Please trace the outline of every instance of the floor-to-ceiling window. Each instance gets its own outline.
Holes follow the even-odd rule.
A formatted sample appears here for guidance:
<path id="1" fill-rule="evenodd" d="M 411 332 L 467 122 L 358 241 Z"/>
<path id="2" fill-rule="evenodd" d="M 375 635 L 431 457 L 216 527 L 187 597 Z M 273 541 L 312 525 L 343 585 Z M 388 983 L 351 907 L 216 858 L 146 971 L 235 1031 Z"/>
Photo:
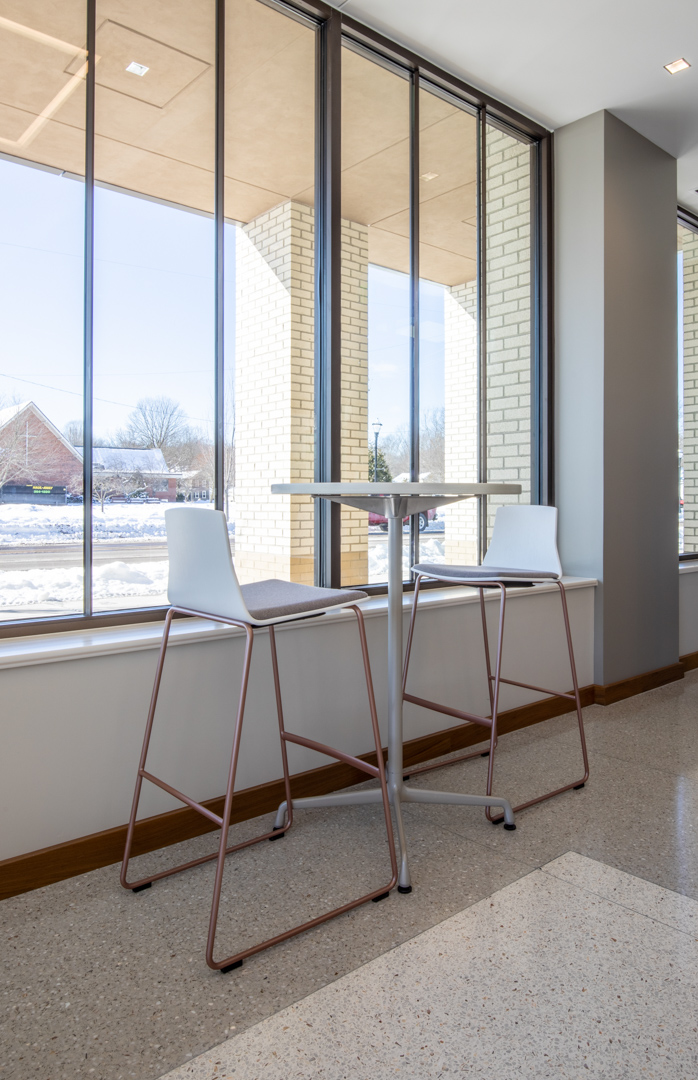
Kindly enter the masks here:
<path id="1" fill-rule="evenodd" d="M 83 516 L 81 510 L 82 461 L 83 375 L 85 149 L 85 0 L 66 0 L 60 6 L 0 4 L 0 615 L 3 619 L 44 618 L 83 610 Z"/>
<path id="2" fill-rule="evenodd" d="M 310 498 L 270 496 L 270 483 L 322 479 L 518 480 L 532 498 L 532 453 L 538 437 L 533 377 L 544 252 L 536 244 L 540 185 L 538 144 L 547 134 L 331 10 L 249 0 L 205 0 L 153 8 L 128 0 L 69 0 L 59 7 L 0 0 L 0 306 L 0 619 L 56 629 L 78 617 L 148 618 L 166 605 L 167 556 L 163 514 L 176 501 L 226 510 L 235 564 L 242 582 L 271 576 L 306 582 L 382 585 L 387 574 L 385 521 L 345 507 L 320 520 Z M 404 524 L 404 576 L 414 558 L 475 560 L 483 553 L 495 505 L 462 503 Z"/>
<path id="3" fill-rule="evenodd" d="M 687 557 L 698 557 L 698 219 L 693 219 L 687 214 L 682 214 L 677 229 L 678 356 L 679 420 L 678 446 L 679 478 L 678 502 L 679 510 L 679 555 Z"/>

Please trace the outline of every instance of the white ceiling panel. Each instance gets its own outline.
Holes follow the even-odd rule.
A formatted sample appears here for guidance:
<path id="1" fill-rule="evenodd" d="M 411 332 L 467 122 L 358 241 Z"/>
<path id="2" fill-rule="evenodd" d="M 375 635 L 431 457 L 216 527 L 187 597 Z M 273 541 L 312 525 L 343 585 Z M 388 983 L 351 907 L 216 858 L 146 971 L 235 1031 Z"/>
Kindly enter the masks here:
<path id="1" fill-rule="evenodd" d="M 550 128 L 554 129 L 605 108 L 678 159 L 678 200 L 698 213 L 698 2 L 692 0 L 560 0 L 408 0 L 346 0 L 335 7 L 382 32 Z M 671 76 L 662 66 L 684 56 L 692 68 Z"/>

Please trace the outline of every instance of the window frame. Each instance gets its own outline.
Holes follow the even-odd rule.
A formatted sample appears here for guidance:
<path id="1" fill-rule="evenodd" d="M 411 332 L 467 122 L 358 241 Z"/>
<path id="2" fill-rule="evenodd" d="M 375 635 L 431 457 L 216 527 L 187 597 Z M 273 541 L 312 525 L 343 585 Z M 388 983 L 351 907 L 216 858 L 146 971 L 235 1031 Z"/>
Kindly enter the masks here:
<path id="1" fill-rule="evenodd" d="M 677 209 L 677 224 L 697 234 L 698 234 L 698 215 L 687 209 L 679 205 Z M 697 552 L 679 553 L 679 564 L 692 562 L 698 560 L 698 550 Z M 678 512 L 677 514 L 677 524 L 678 522 Z"/>
<path id="2" fill-rule="evenodd" d="M 410 473 L 414 481 L 419 475 L 419 201 L 418 118 L 420 86 L 443 91 L 479 117 L 481 153 L 488 124 L 503 128 L 532 145 L 531 221 L 532 451 L 531 502 L 554 504 L 553 433 L 553 135 L 546 128 L 387 37 L 317 0 L 258 0 L 280 12 L 316 26 L 316 116 L 315 417 L 316 424 L 315 481 L 338 481 L 341 476 L 341 52 L 344 43 L 353 44 L 371 58 L 398 66 L 410 81 L 410 245 L 411 299 L 410 416 L 411 420 Z M 224 391 L 224 220 L 225 0 L 215 0 L 215 82 L 214 265 L 215 270 L 214 395 L 215 507 L 223 510 L 225 408 Z M 94 160 L 96 0 L 86 0 L 88 67 L 86 84 L 84 283 L 84 492 L 92 489 L 94 216 Z M 164 620 L 167 606 L 94 613 L 92 606 L 92 499 L 85 497 L 83 542 L 84 614 L 1 622 L 0 637 L 46 634 Z M 315 579 L 320 586 L 341 587 L 341 507 L 324 500 L 315 500 Z M 485 169 L 479 168 L 478 339 L 482 357 L 486 330 L 482 271 L 484 260 Z M 414 519 L 411 528 L 411 553 L 416 556 L 419 533 Z M 370 595 L 387 592 L 387 584 L 365 586 Z M 486 456 L 480 448 L 480 480 L 486 479 Z"/>

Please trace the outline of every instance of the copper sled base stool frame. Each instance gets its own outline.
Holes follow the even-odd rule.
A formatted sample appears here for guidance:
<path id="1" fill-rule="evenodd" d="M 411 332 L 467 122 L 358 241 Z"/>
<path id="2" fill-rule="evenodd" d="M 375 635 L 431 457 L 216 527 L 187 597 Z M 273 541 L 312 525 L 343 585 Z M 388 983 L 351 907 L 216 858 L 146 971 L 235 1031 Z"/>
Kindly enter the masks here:
<path id="1" fill-rule="evenodd" d="M 286 824 L 247 841 L 228 847 L 226 842 L 231 813 L 255 628 L 251 624 L 178 607 L 171 607 L 167 614 L 139 766 L 120 879 L 122 886 L 135 892 L 149 887 L 153 882 L 216 859 L 217 865 L 205 958 L 209 968 L 226 972 L 240 966 L 244 959 L 369 901 L 383 899 L 396 886 L 398 872 L 390 809 L 363 617 L 359 607 L 351 606 L 357 618 L 378 765 L 373 766 L 355 757 L 315 741 L 286 731 L 284 725 L 274 627 L 268 624 L 280 740 L 287 809 Z M 225 859 L 227 855 L 265 840 L 277 840 L 289 830 L 294 820 L 286 746 L 287 741 L 309 748 L 351 765 L 380 781 L 392 874 L 388 883 L 371 892 L 269 939 L 219 960 L 213 958 Z M 245 629 L 246 641 L 241 688 L 234 730 L 233 745 L 223 813 L 221 817 L 157 777 L 146 771 L 145 767 L 172 620 L 176 612 Z M 145 778 L 216 824 L 222 830 L 218 851 L 133 882 L 127 880 L 140 793 Z"/>
<path id="2" fill-rule="evenodd" d="M 414 704 L 490 729 L 490 746 L 488 751 L 481 750 L 456 756 L 445 761 L 409 769 L 409 777 L 481 756 L 489 756 L 486 795 L 492 792 L 495 752 L 498 742 L 497 724 L 499 705 L 499 692 L 501 684 L 512 685 L 575 702 L 584 768 L 584 773 L 581 778 L 547 793 L 512 807 L 515 813 L 572 789 L 581 789 L 589 778 L 589 766 L 578 685 L 565 592 L 562 582 L 556 581 L 560 594 L 573 686 L 571 694 L 503 678 L 501 674 L 502 652 L 506 598 L 506 584 L 499 580 L 462 582 L 478 589 L 479 595 L 491 714 L 487 717 L 456 709 L 407 693 L 406 688 L 408 669 L 413 638 L 420 584 L 423 577 L 428 578 L 430 574 L 417 574 L 403 672 L 403 699 Z M 492 673 L 484 597 L 485 588 L 500 588 L 500 609 L 495 674 Z M 493 818 L 488 806 L 485 815 L 494 824 L 499 824 L 504 820 L 502 816 Z"/>

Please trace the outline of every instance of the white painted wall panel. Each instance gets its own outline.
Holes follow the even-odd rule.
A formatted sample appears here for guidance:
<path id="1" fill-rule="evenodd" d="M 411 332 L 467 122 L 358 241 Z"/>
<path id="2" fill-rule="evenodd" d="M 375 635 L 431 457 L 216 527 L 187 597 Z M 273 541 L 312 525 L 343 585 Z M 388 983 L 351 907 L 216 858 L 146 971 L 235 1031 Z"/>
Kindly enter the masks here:
<path id="1" fill-rule="evenodd" d="M 1 670 L 0 858 L 6 858 L 122 824 L 127 821 L 156 659 L 155 649 L 140 650 Z M 148 768 L 199 800 L 214 797 L 224 791 L 242 660 L 242 637 L 233 633 L 230 638 L 176 646 L 171 650 L 165 672 Z M 287 727 L 358 754 L 371 748 L 359 645 L 352 615 L 327 624 L 309 622 L 277 631 Z M 414 691 L 464 708 L 487 711 L 478 604 L 441 600 L 432 592 L 420 613 L 409 682 Z M 528 591 L 508 600 L 507 668 L 510 673 L 566 689 L 570 687 L 558 600 L 553 594 Z M 240 788 L 278 778 L 280 769 L 267 634 L 256 638 L 239 773 Z M 568 591 L 580 685 L 592 680 L 593 585 Z M 385 741 L 387 696 L 384 679 L 387 631 L 384 612 L 367 616 L 367 629 L 382 728 Z M 408 739 L 449 726 L 449 717 L 406 706 L 404 736 Z M 180 804 L 160 790 L 145 784 L 141 816 L 157 815 Z M 327 761 L 310 751 L 290 747 L 292 772 L 312 768 Z M 536 694 L 504 688 L 503 708 L 535 699 Z M 494 620 L 496 603 L 488 602 L 488 612 Z"/>

